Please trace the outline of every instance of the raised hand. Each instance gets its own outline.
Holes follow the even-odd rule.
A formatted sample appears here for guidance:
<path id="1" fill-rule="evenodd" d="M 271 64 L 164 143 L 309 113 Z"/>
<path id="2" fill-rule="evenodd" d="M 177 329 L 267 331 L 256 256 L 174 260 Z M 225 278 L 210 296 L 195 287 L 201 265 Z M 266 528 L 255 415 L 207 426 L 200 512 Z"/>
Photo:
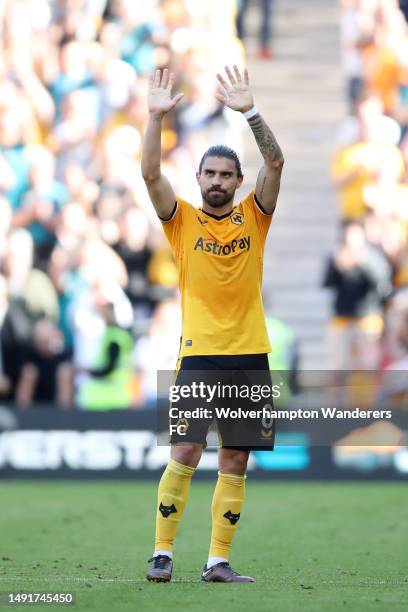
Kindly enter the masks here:
<path id="1" fill-rule="evenodd" d="M 156 70 L 154 75 L 151 76 L 149 80 L 149 90 L 147 99 L 148 109 L 150 113 L 155 113 L 163 115 L 170 111 L 182 98 L 184 94 L 180 93 L 171 98 L 171 92 L 175 79 L 173 73 L 169 73 L 167 68 L 162 71 Z"/>
<path id="2" fill-rule="evenodd" d="M 250 110 L 254 105 L 254 99 L 249 87 L 249 81 L 248 70 L 244 69 L 243 77 L 235 64 L 234 67 L 233 65 L 234 75 L 228 66 L 225 66 L 225 71 L 229 81 L 229 83 L 225 80 L 221 74 L 217 73 L 217 78 L 219 82 L 219 87 L 216 96 L 217 100 L 233 110 L 243 112 Z"/>

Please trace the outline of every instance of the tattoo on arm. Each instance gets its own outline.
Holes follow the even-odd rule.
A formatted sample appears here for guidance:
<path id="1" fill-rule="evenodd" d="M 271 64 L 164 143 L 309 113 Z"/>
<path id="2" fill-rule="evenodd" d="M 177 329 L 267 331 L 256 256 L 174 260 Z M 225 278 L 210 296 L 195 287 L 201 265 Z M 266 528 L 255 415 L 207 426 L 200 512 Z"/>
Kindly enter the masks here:
<path id="1" fill-rule="evenodd" d="M 263 177 L 263 178 L 261 187 L 259 193 L 259 198 L 262 199 L 263 194 L 266 182 L 266 176 Z"/>
<path id="2" fill-rule="evenodd" d="M 264 120 L 259 114 L 258 114 L 249 120 L 249 124 L 252 130 L 261 153 L 265 161 L 277 162 L 282 160 L 283 158 L 282 152 L 276 139 L 271 130 Z"/>

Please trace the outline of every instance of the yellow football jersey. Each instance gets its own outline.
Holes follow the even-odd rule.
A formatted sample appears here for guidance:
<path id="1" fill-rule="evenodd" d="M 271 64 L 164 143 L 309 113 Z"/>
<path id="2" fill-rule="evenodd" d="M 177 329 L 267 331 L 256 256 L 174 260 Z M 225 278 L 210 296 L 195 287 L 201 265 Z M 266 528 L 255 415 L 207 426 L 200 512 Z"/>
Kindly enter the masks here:
<path id="1" fill-rule="evenodd" d="M 171 245 L 177 265 L 182 301 L 182 332 L 180 356 L 205 355 L 231 355 L 269 353 L 271 349 L 266 328 L 262 297 L 262 275 L 264 246 L 272 215 L 264 213 L 259 206 L 253 191 L 229 213 L 221 217 L 211 215 L 178 198 L 175 210 L 170 220 L 162 222 L 165 233 Z"/>

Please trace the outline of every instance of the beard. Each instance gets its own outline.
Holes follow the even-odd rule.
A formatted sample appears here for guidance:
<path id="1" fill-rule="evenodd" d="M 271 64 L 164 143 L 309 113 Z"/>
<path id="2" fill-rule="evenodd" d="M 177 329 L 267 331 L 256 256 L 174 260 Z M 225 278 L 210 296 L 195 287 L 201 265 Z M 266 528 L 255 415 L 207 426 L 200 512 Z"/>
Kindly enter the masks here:
<path id="1" fill-rule="evenodd" d="M 202 192 L 202 197 L 205 202 L 210 206 L 215 208 L 222 207 L 229 203 L 233 197 L 233 194 L 223 191 L 219 191 L 209 190 L 211 191 Z"/>

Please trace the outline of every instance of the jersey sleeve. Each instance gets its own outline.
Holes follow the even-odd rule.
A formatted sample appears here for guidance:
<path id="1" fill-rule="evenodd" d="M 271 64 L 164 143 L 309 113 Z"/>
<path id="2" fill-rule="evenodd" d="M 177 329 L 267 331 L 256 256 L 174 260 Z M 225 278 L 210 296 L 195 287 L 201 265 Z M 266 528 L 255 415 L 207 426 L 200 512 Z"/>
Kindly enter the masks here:
<path id="1" fill-rule="evenodd" d="M 262 244 L 265 242 L 272 219 L 273 213 L 267 213 L 256 198 L 255 191 L 251 191 L 249 195 L 243 200 L 242 205 L 244 214 L 248 214 L 253 221 L 255 225 Z"/>
<path id="2" fill-rule="evenodd" d="M 176 257 L 180 256 L 182 243 L 182 235 L 183 221 L 186 215 L 186 209 L 187 205 L 184 201 L 177 197 L 175 203 L 172 213 L 168 219 L 159 218 L 161 222 L 165 234 L 169 242 Z"/>

